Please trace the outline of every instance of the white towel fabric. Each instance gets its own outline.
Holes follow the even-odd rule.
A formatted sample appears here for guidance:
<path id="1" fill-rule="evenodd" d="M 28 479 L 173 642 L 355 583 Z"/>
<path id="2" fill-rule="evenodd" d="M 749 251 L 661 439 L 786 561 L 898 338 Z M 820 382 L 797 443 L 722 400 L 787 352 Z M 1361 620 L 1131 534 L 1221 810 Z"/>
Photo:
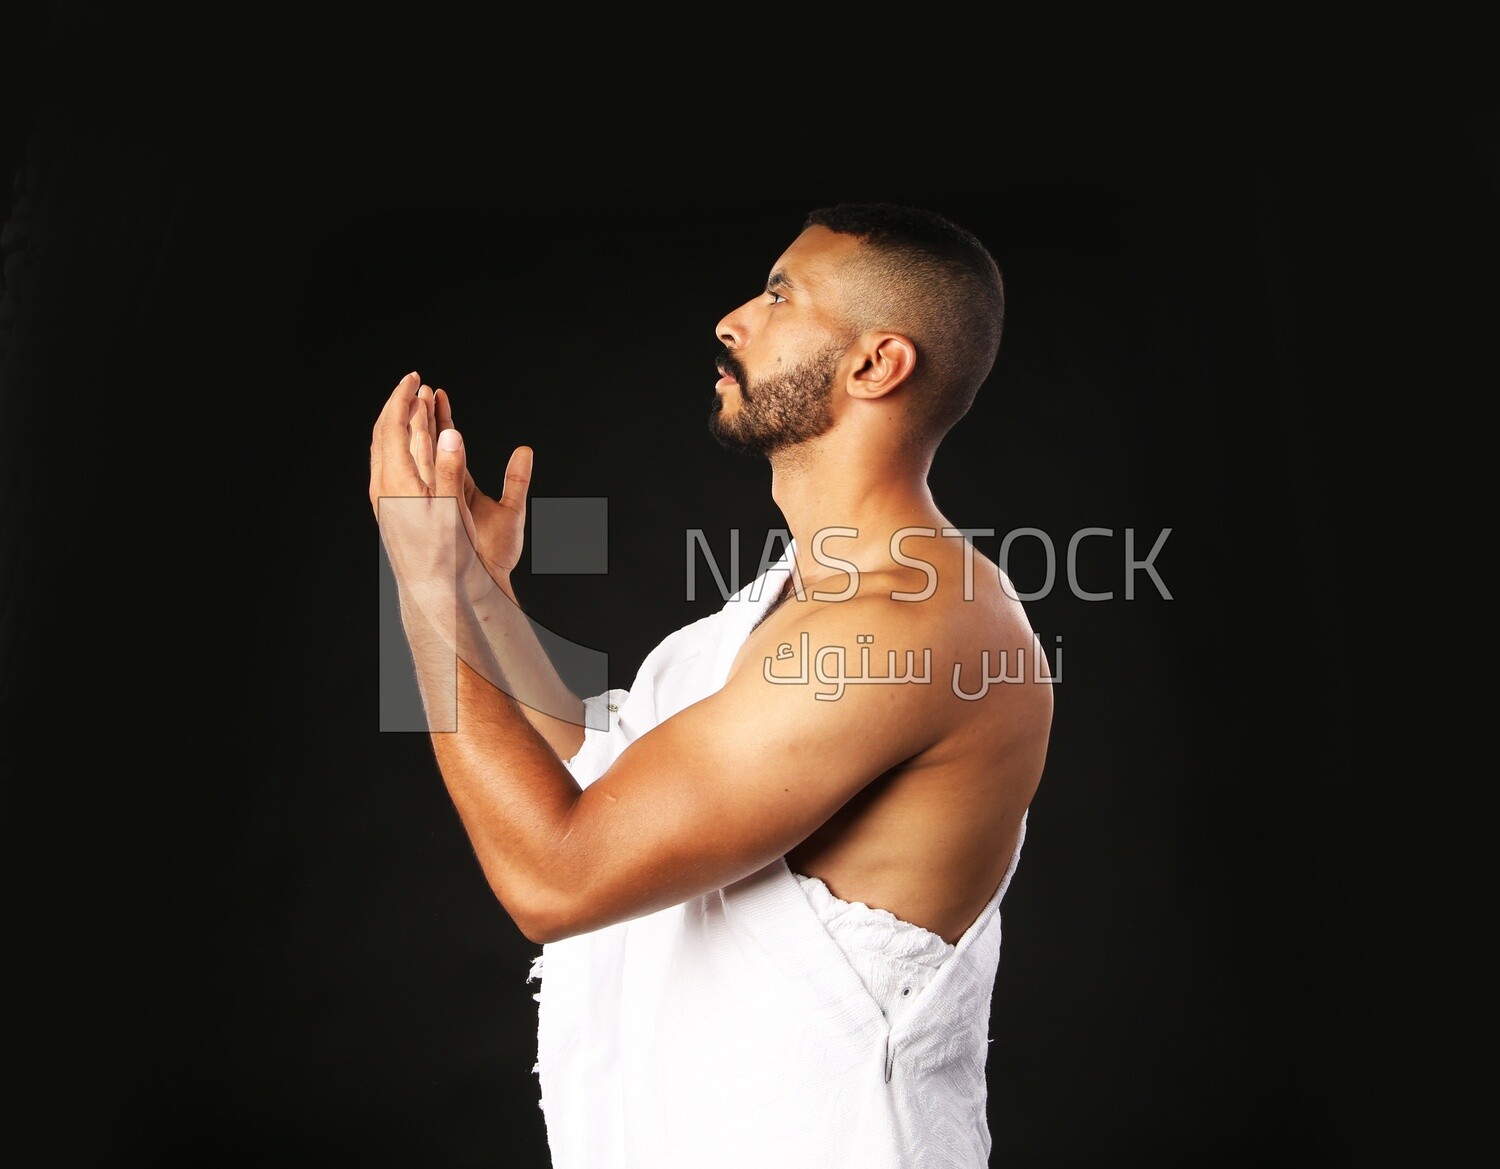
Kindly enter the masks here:
<path id="1" fill-rule="evenodd" d="M 527 980 L 540 978 L 537 1072 L 553 1169 L 984 1169 L 990 1153 L 985 1074 L 990 1007 L 1001 942 L 999 905 L 1020 857 L 1019 843 L 1004 878 L 970 927 L 948 952 L 928 951 L 925 984 L 890 1018 L 861 974 L 815 908 L 816 890 L 793 874 L 783 858 L 725 888 L 645 916 L 545 945 Z M 780 561 L 734 595 L 720 610 L 668 636 L 643 662 L 630 689 L 591 696 L 587 726 L 583 746 L 567 766 L 583 787 L 599 777 L 627 744 L 673 714 L 722 687 L 736 653 L 789 576 L 794 549 L 789 546 Z"/>
<path id="2" fill-rule="evenodd" d="M 896 917 L 891 911 L 837 898 L 820 878 L 793 872 L 813 908 L 893 1028 L 954 949 L 954 945 L 929 930 Z"/>

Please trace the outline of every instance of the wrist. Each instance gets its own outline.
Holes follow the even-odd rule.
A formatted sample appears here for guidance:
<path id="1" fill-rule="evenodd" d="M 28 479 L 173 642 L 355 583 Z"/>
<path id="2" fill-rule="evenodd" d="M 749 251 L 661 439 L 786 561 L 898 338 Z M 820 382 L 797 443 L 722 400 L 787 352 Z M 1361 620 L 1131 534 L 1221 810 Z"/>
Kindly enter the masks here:
<path id="1" fill-rule="evenodd" d="M 513 604 L 517 603 L 509 572 L 476 557 L 465 576 L 465 593 L 470 604 L 476 606 L 495 599 L 496 590 Z"/>

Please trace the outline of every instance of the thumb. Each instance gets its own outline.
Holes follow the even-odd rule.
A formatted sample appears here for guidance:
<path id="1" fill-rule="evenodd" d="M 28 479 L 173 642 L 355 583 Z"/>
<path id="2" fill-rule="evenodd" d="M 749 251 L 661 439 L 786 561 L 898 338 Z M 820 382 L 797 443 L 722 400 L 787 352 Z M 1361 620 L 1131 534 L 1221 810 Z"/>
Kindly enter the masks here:
<path id="1" fill-rule="evenodd" d="M 456 429 L 450 427 L 442 431 L 438 438 L 434 467 L 434 495 L 464 498 L 464 484 L 466 472 L 466 462 L 461 435 Z"/>
<path id="2" fill-rule="evenodd" d="M 508 463 L 500 503 L 522 517 L 526 516 L 527 498 L 533 470 L 533 452 L 531 447 L 522 445 L 514 450 Z"/>

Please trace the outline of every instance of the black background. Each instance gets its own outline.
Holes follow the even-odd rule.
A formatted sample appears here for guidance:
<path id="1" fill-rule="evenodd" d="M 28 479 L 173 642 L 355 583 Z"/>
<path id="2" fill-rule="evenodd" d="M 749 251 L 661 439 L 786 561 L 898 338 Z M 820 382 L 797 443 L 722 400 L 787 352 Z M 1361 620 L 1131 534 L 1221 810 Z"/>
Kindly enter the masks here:
<path id="1" fill-rule="evenodd" d="M 545 1166 L 528 943 L 487 892 L 421 736 L 378 730 L 377 537 L 366 494 L 369 430 L 386 394 L 409 368 L 450 389 L 480 483 L 495 487 L 515 443 L 536 449 L 534 495 L 608 498 L 610 573 L 518 581 L 536 620 L 610 656 L 610 683 L 623 686 L 658 639 L 719 603 L 709 573 L 685 596 L 685 532 L 703 530 L 724 565 L 739 529 L 744 583 L 779 518 L 764 465 L 723 453 L 706 434 L 717 319 L 754 293 L 810 208 L 844 198 L 906 199 L 946 212 L 988 241 L 1008 278 L 1008 331 L 991 383 L 937 456 L 936 500 L 963 527 L 1047 532 L 1061 561 L 1052 590 L 1028 606 L 1045 643 L 1065 646 L 1052 751 L 1007 909 L 989 1066 L 996 1166 L 1383 1165 L 1420 1126 L 1400 1048 L 1412 942 L 1392 946 L 1404 823 L 1381 770 L 1403 708 L 1356 699 L 1388 601 L 1387 549 L 1416 459 L 1404 416 L 1431 385 L 1403 373 L 1411 359 L 1492 332 L 1494 294 L 1465 283 L 1496 257 L 1493 107 L 1355 114 L 1335 103 L 1181 102 L 1176 119 L 1013 119 L 981 134 L 908 111 L 774 107 L 777 85 L 721 96 L 707 68 L 654 120 L 621 118 L 666 86 L 584 95 L 509 83 L 416 107 L 442 80 L 362 47 L 359 69 L 254 54 L 273 37 L 146 23 L 67 3 L 19 19 L 3 160 L 14 179 L 3 243 L 4 816 L 12 846 L 12 989 L 25 1116 L 60 1166 Z M 1156 564 L 1170 600 L 1141 573 L 1126 600 L 1125 529 L 1143 554 L 1170 527 Z M 1088 526 L 1116 533 L 1084 544 L 1079 584 L 1113 600 L 1072 596 L 1061 560 L 1070 534 Z M 1010 562 L 1020 587 L 1040 591 L 1046 566 L 1023 539 Z"/>

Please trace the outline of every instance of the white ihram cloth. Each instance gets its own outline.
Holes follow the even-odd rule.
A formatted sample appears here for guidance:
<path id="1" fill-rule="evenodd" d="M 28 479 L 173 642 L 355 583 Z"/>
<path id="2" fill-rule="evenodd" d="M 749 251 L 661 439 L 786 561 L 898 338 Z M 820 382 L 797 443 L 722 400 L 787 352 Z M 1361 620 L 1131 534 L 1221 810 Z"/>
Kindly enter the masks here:
<path id="1" fill-rule="evenodd" d="M 946 953 L 918 947 L 905 952 L 929 970 L 892 1022 L 870 988 L 871 966 L 845 953 L 821 915 L 838 918 L 850 908 L 792 872 L 783 858 L 720 890 L 641 917 L 544 945 L 527 981 L 540 977 L 537 1075 L 553 1169 L 983 1169 L 991 1150 L 985 1074 L 990 1007 L 1001 942 L 999 905 L 1020 857 L 1019 842 L 1005 876 L 971 926 Z M 584 744 L 567 766 L 583 787 L 599 777 L 629 743 L 675 713 L 721 688 L 737 653 L 788 577 L 794 549 L 789 545 L 782 559 L 711 614 L 668 636 L 643 662 L 631 687 L 591 697 L 586 725 Z M 872 910 L 857 905 L 852 927 L 868 941 Z M 915 925 L 886 933 L 910 943 Z"/>

